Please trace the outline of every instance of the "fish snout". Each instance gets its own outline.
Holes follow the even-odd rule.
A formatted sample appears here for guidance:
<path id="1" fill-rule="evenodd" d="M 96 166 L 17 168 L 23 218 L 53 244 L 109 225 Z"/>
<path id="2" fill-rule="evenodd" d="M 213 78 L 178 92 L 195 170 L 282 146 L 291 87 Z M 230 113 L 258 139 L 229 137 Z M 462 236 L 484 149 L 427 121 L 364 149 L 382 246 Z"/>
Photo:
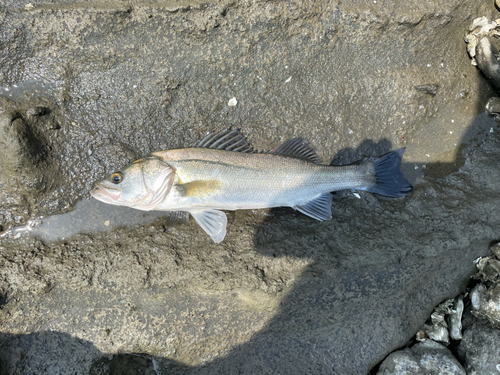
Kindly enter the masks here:
<path id="1" fill-rule="evenodd" d="M 91 196 L 96 199 L 108 203 L 111 201 L 116 201 L 120 198 L 121 190 L 105 186 L 98 182 L 95 182 L 90 191 Z"/>
<path id="2" fill-rule="evenodd" d="M 99 193 L 100 188 L 98 184 L 96 183 L 94 183 L 91 188 L 90 193 L 92 197 L 96 198 L 95 194 L 96 195 L 100 194 Z"/>

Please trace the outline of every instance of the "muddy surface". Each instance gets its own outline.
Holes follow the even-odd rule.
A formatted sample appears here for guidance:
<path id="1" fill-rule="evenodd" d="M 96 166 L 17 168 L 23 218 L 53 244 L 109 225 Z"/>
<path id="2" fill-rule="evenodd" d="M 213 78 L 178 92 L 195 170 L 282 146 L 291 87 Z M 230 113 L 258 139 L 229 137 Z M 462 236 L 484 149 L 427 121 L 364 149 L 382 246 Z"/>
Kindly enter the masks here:
<path id="1" fill-rule="evenodd" d="M 158 2 L 32 2 L 30 7 L 11 0 L 0 6 L 0 228 L 5 235 L 0 241 L 0 361 L 4 373 L 110 373 L 126 363 L 145 373 L 174 371 L 200 373 L 240 372 L 257 373 L 364 373 L 413 336 L 438 303 L 461 292 L 474 269 L 474 259 L 487 253 L 490 242 L 500 237 L 499 169 L 500 129 L 483 108 L 495 92 L 468 59 L 463 38 L 474 17 L 499 18 L 491 2 L 433 1 L 346 1 L 280 1 Z M 209 132 L 233 125 L 241 128 L 257 149 L 272 149 L 290 137 L 304 136 L 326 160 L 342 164 L 407 145 L 403 171 L 416 186 L 414 192 L 402 200 L 382 200 L 370 194 L 335 196 L 332 221 L 318 222 L 287 208 L 228 213 L 228 235 L 216 246 L 193 220 L 182 224 L 155 217 L 147 224 L 105 205 L 93 205 L 64 217 L 75 230 L 65 235 L 46 218 L 44 230 L 55 238 L 11 235 L 13 228 L 38 223 L 41 217 L 65 214 L 86 198 L 92 182 L 150 152 L 192 144 Z M 126 218 L 116 229 L 106 231 L 116 215 Z"/>

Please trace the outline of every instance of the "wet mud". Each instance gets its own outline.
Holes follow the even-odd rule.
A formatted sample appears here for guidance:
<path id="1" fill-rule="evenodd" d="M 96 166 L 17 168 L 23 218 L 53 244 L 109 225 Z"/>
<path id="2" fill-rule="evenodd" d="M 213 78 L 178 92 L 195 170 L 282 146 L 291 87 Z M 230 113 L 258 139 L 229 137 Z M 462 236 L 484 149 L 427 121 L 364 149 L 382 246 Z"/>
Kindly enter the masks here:
<path id="1" fill-rule="evenodd" d="M 500 127 L 483 109 L 495 90 L 471 63 L 463 40 L 473 17 L 499 18 L 490 2 L 430 1 L 415 3 L 382 0 L 370 3 L 355 1 L 271 2 L 110 2 L 32 2 L 29 7 L 10 0 L 0 7 L 0 215 L 0 360 L 3 373 L 109 373 L 123 362 L 145 373 L 237 373 L 366 373 L 392 351 L 404 345 L 420 329 L 435 305 L 462 292 L 475 266 L 472 260 L 487 253 L 490 243 L 500 237 L 499 188 Z M 240 127 L 257 149 L 272 149 L 291 137 L 305 137 L 327 161 L 344 164 L 406 145 L 403 172 L 415 184 L 415 191 L 403 200 L 386 200 L 368 193 L 334 195 L 333 220 L 318 222 L 288 208 L 228 212 L 228 233 L 222 244 L 214 244 L 195 222 L 175 223 L 166 218 L 133 216 L 105 205 L 85 205 L 92 182 L 152 151 L 189 146 L 209 132 L 232 126 Z M 34 234 L 41 227 L 51 238 Z M 64 225 L 74 230 L 61 234 Z"/>

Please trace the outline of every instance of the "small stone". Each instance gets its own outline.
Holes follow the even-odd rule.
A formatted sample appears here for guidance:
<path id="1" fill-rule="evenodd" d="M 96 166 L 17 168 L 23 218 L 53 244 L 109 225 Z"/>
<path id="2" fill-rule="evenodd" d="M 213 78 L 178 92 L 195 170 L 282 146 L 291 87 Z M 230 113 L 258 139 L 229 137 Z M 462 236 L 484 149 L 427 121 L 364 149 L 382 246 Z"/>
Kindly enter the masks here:
<path id="1" fill-rule="evenodd" d="M 420 337 L 421 339 L 416 338 L 419 341 L 424 341 L 425 338 L 428 338 L 432 340 L 442 342 L 448 344 L 449 342 L 449 333 L 447 327 L 443 325 L 431 325 L 425 324 L 423 328 L 418 332 L 417 337 Z"/>
<path id="2" fill-rule="evenodd" d="M 51 130 L 57 130 L 61 128 L 59 124 L 55 122 L 49 122 L 47 125 L 48 129 Z"/>
<path id="3" fill-rule="evenodd" d="M 46 113 L 46 109 L 43 107 L 32 107 L 27 110 L 26 113 L 29 116 L 41 116 L 45 114 Z"/>
<path id="4" fill-rule="evenodd" d="M 471 291 L 470 295 L 471 305 L 471 311 L 474 316 L 481 318 L 485 318 L 495 327 L 500 328 L 500 281 L 495 283 L 488 289 L 485 285 L 481 284 L 476 285 Z"/>
<path id="5" fill-rule="evenodd" d="M 477 264 L 478 274 L 474 275 L 474 278 L 480 279 L 484 282 L 489 282 L 487 281 L 496 282 L 500 277 L 500 261 L 491 257 L 482 257 Z"/>
<path id="6" fill-rule="evenodd" d="M 234 97 L 230 99 L 228 103 L 228 106 L 235 106 L 237 105 L 237 101 L 235 97 Z"/>
<path id="7" fill-rule="evenodd" d="M 488 114 L 490 115 L 494 115 L 500 113 L 500 98 L 498 97 L 493 97 L 489 99 L 485 107 Z"/>
<path id="8" fill-rule="evenodd" d="M 431 340 L 427 340 L 416 344 L 410 348 L 393 352 L 383 361 L 377 373 L 379 375 L 419 374 L 452 375 L 466 375 L 465 370 L 459 362 L 453 355 L 449 349 L 442 345 Z"/>
<path id="9" fill-rule="evenodd" d="M 464 297 L 460 296 L 455 300 L 453 312 L 447 317 L 449 317 L 450 337 L 455 340 L 459 340 L 462 339 L 462 335 L 461 331 L 462 327 L 462 316 L 464 308 L 463 298 Z"/>
<path id="10" fill-rule="evenodd" d="M 500 260 L 500 243 L 497 243 L 490 248 L 490 249 L 497 259 Z"/>
<path id="11" fill-rule="evenodd" d="M 426 84 L 422 85 L 415 86 L 416 91 L 420 91 L 430 95 L 435 96 L 437 93 L 438 85 L 436 84 Z"/>

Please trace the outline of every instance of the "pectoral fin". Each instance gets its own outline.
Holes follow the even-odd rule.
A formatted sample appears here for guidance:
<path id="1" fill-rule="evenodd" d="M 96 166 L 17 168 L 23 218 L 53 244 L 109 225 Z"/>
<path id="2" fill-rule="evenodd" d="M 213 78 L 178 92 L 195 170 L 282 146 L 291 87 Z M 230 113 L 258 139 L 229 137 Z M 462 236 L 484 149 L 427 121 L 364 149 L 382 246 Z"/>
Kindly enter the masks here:
<path id="1" fill-rule="evenodd" d="M 317 220 L 323 221 L 324 220 L 328 220 L 332 218 L 331 208 L 332 200 L 332 195 L 329 193 L 325 193 L 303 205 L 298 206 L 294 206 L 293 208 Z"/>
<path id="2" fill-rule="evenodd" d="M 191 214 L 196 221 L 205 231 L 212 239 L 216 243 L 220 243 L 225 238 L 226 232 L 227 218 L 225 213 L 219 210 L 207 209 L 209 210 L 197 211 L 190 211 Z"/>
<path id="3" fill-rule="evenodd" d="M 195 196 L 200 197 L 205 196 L 215 191 L 221 187 L 221 183 L 216 180 L 197 180 L 188 183 L 180 184 L 175 186 L 181 196 L 186 197 L 191 196 Z"/>

